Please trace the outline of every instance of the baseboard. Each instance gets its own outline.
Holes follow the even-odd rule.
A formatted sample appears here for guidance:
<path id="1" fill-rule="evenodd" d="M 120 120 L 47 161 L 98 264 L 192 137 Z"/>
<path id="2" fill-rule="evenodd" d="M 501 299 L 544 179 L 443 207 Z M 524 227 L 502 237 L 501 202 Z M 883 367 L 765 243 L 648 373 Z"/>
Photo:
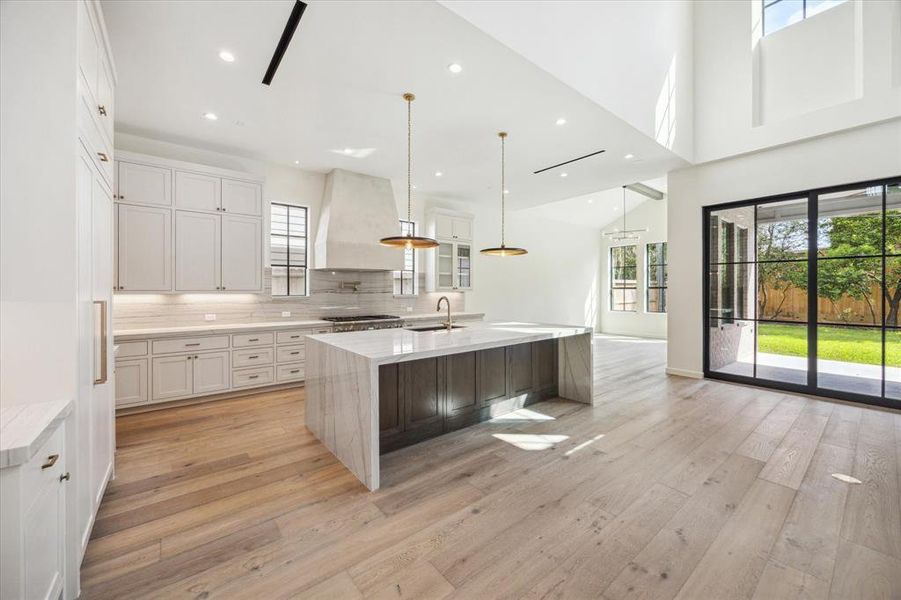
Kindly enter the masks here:
<path id="1" fill-rule="evenodd" d="M 224 392 L 169 401 L 160 401 L 153 403 L 128 406 L 116 409 L 116 417 L 155 411 L 178 407 L 207 403 L 263 393 L 281 391 L 299 387 L 305 387 L 305 380 L 292 382 L 231 390 Z"/>
<path id="2" fill-rule="evenodd" d="M 697 379 L 701 379 L 704 377 L 703 372 L 690 370 L 667 367 L 664 372 L 668 375 L 672 375 L 677 376 Z"/>

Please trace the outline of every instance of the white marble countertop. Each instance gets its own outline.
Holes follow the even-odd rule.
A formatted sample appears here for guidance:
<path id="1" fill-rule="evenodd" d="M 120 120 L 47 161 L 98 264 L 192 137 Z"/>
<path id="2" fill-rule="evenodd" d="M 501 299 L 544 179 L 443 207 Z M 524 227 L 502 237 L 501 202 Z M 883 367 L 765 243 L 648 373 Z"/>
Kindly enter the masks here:
<path id="1" fill-rule="evenodd" d="M 510 321 L 470 323 L 454 331 L 416 332 L 405 329 L 394 329 L 313 335 L 308 338 L 369 359 L 374 364 L 384 364 L 509 345 L 593 333 L 591 327 L 544 324 Z"/>
<path id="2" fill-rule="evenodd" d="M 131 329 L 119 329 L 114 331 L 114 338 L 116 342 L 140 339 L 172 337 L 187 335 L 198 335 L 232 333 L 271 329 L 311 328 L 334 325 L 330 322 L 322 320 L 280 320 L 278 321 L 220 324 L 212 323 L 201 325 Z M 447 313 L 435 313 L 410 314 L 401 316 L 401 320 L 408 321 L 443 319 Z M 463 320 L 481 318 L 485 313 L 474 313 L 463 312 L 452 314 L 453 318 Z"/>
<path id="3" fill-rule="evenodd" d="M 31 459 L 38 450 L 70 412 L 73 404 L 70 399 L 0 407 L 0 468 L 20 465 Z"/>

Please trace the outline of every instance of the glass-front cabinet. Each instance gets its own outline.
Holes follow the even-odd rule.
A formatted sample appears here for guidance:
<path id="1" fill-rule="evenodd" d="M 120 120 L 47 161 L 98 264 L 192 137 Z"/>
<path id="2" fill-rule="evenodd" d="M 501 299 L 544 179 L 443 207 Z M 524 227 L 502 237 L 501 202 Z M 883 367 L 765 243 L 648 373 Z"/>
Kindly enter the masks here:
<path id="1" fill-rule="evenodd" d="M 470 291 L 473 285 L 473 271 L 472 258 L 473 252 L 472 239 L 473 221 L 471 215 L 456 212 L 435 209 L 427 214 L 426 232 L 440 243 L 437 248 L 424 251 L 423 263 L 426 271 L 426 292 L 444 291 Z"/>

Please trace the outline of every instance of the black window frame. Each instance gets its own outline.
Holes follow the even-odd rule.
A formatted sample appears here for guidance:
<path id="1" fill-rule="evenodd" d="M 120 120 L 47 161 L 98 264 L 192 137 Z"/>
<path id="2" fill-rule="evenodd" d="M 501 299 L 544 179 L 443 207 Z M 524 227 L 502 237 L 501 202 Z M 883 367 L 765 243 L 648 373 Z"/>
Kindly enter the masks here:
<path id="1" fill-rule="evenodd" d="M 645 267 L 646 279 L 645 312 L 655 314 L 666 314 L 666 297 L 668 285 L 668 253 L 666 240 L 658 242 L 649 242 L 645 244 Z M 650 299 L 651 290 L 662 290 L 662 294 L 658 294 L 657 306 L 660 307 L 662 297 L 662 310 L 658 309 L 654 310 L 650 309 L 651 304 Z M 651 275 L 653 267 L 655 269 L 662 266 L 662 285 L 660 285 L 661 280 L 658 276 L 658 285 L 651 285 L 652 278 Z M 651 246 L 657 246 L 658 248 L 655 254 L 659 257 L 662 248 L 663 262 L 652 263 L 650 259 L 651 254 L 649 250 Z"/>
<path id="2" fill-rule="evenodd" d="M 270 296 L 276 298 L 309 297 L 309 210 L 307 206 L 278 202 L 270 202 L 270 209 L 269 245 L 270 251 L 269 263 L 270 271 L 270 276 L 274 278 L 273 269 L 277 267 L 286 269 L 286 294 L 274 294 L 270 284 Z M 273 210 L 276 206 L 285 208 L 288 221 L 285 234 L 273 233 L 271 220 Z M 272 237 L 285 238 L 286 262 L 277 264 L 273 262 L 272 251 Z M 291 239 L 303 239 L 304 254 L 303 265 L 291 264 Z M 292 211 L 299 211 L 303 213 L 305 235 L 290 235 L 290 228 Z M 304 273 L 304 288 L 303 293 L 292 293 L 291 284 L 291 269 L 302 268 Z"/>
<path id="3" fill-rule="evenodd" d="M 755 365 L 755 377 L 711 370 L 710 363 L 711 352 L 709 332 L 713 322 L 724 322 L 723 316 L 716 317 L 711 314 L 711 298 L 717 295 L 712 294 L 710 286 L 714 279 L 711 245 L 716 250 L 716 242 L 711 235 L 714 212 L 724 210 L 806 198 L 808 204 L 806 218 L 808 222 L 807 259 L 792 262 L 807 262 L 807 289 L 818 289 L 817 257 L 818 197 L 825 194 L 849 191 L 866 187 L 883 186 L 882 202 L 883 210 L 883 265 L 888 258 L 901 255 L 889 253 L 885 244 L 886 190 L 889 186 L 901 186 L 901 173 L 897 176 L 797 191 L 764 197 L 702 206 L 702 225 L 704 229 L 702 251 L 702 346 L 703 376 L 707 378 L 754 386 L 897 409 L 901 407 L 901 400 L 885 397 L 886 335 L 887 331 L 901 331 L 901 326 L 894 327 L 886 324 L 884 310 L 881 323 L 882 337 L 882 394 L 877 396 L 817 386 L 817 336 L 819 327 L 833 325 L 819 321 L 817 303 L 819 294 L 808 292 L 808 316 L 805 322 L 759 319 L 756 314 L 756 303 L 753 317 L 744 320 L 778 323 L 799 324 L 807 325 L 807 384 L 757 378 Z M 883 266 L 882 287 L 885 295 L 885 279 Z M 881 326 L 858 325 L 872 330 Z"/>
<path id="4" fill-rule="evenodd" d="M 407 266 L 407 258 L 410 257 L 411 269 L 405 269 L 393 271 L 392 287 L 399 281 L 399 288 L 393 287 L 393 294 L 397 297 L 409 297 L 418 295 L 417 274 L 417 254 L 414 248 L 404 248 L 405 258 L 405 266 Z M 416 222 L 400 219 L 401 229 L 401 235 L 416 235 Z M 404 274 L 409 272 L 412 289 L 408 292 L 404 290 Z"/>
<path id="5" fill-rule="evenodd" d="M 638 313 L 638 283 L 637 279 L 638 267 L 638 243 L 632 244 L 622 244 L 609 247 L 608 255 L 609 267 L 608 271 L 609 281 L 609 310 L 612 312 L 627 312 Z M 622 250 L 626 248 L 633 248 L 633 255 L 636 263 L 630 268 L 634 269 L 633 284 L 616 284 L 617 278 L 615 275 L 615 269 L 627 269 L 631 267 L 627 266 L 617 267 L 615 263 L 614 254 L 616 250 Z M 624 308 L 617 308 L 614 298 L 616 290 L 634 290 L 635 294 L 634 308 L 630 309 Z M 627 302 L 623 301 L 621 304 L 625 308 Z M 619 278 L 620 281 L 629 281 L 624 278 Z"/>

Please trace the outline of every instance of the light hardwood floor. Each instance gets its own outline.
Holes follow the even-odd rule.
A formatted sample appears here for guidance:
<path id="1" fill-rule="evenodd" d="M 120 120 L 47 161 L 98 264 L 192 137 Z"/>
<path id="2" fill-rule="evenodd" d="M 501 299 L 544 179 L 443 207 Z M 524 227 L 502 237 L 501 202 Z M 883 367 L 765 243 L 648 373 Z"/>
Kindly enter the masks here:
<path id="1" fill-rule="evenodd" d="M 369 494 L 303 426 L 303 390 L 276 392 L 119 418 L 117 476 L 104 498 L 82 569 L 84 598 L 533 598 L 699 598 L 901 598 L 901 414 L 715 382 L 664 376 L 664 343 L 610 338 L 596 340 L 596 389 L 602 403 L 594 408 L 565 401 L 544 402 L 511 416 L 431 440 L 384 457 L 383 490 Z M 862 483 L 846 483 L 831 476 L 850 475 Z"/>

